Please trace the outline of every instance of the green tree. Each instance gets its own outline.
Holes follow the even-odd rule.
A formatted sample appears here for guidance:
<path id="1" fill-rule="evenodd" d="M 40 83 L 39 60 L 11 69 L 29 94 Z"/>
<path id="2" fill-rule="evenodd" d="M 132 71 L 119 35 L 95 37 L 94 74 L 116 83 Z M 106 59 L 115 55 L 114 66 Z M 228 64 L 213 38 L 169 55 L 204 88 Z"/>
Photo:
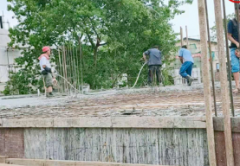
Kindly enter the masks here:
<path id="1" fill-rule="evenodd" d="M 82 64 L 82 71 L 83 75 L 78 76 L 78 78 L 91 85 L 91 88 L 101 88 L 99 87 L 109 88 L 115 86 L 117 78 L 124 73 L 128 74 L 129 78 L 128 85 L 132 85 L 141 65 L 140 60 L 143 51 L 154 45 L 159 45 L 164 55 L 165 64 L 169 64 L 172 58 L 171 53 L 175 51 L 176 34 L 173 31 L 169 21 L 177 14 L 184 13 L 177 8 L 184 3 L 192 3 L 188 0 L 181 1 L 177 0 L 169 0 L 167 4 L 162 0 L 110 0 L 36 0 L 8 0 L 9 4 L 8 9 L 14 12 L 20 24 L 10 30 L 11 46 L 20 44 L 29 46 L 23 53 L 23 57 L 17 59 L 16 62 L 23 67 L 25 71 L 32 74 L 28 77 L 36 78 L 40 78 L 40 72 L 32 72 L 32 66 L 41 52 L 41 47 L 45 45 L 54 46 L 58 48 L 70 42 L 79 55 L 74 57 L 80 67 Z M 58 63 L 59 59 L 55 55 L 55 62 Z M 31 88 L 22 80 L 26 88 Z M 143 78 L 139 82 L 140 86 L 143 82 Z M 15 80 L 11 79 L 8 84 Z M 39 83 L 36 80 L 35 84 Z"/>
<path id="2" fill-rule="evenodd" d="M 216 25 L 214 25 L 214 26 L 210 28 L 211 32 L 211 40 L 216 41 L 217 40 L 217 36 L 216 32 L 217 34 L 216 29 Z M 233 12 L 232 14 L 228 14 L 227 16 L 226 25 L 227 25 L 229 21 L 235 17 L 235 15 Z M 223 23 L 225 20 L 226 19 L 223 19 Z M 224 28 L 225 30 L 225 27 Z"/>

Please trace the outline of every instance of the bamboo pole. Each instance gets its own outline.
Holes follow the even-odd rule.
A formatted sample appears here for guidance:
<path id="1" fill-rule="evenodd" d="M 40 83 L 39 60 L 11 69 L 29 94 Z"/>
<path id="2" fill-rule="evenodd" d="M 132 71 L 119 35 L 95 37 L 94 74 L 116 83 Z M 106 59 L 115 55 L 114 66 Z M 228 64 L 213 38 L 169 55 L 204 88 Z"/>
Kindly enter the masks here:
<path id="1" fill-rule="evenodd" d="M 73 78 L 72 71 L 72 64 L 71 57 L 72 59 L 71 54 L 71 44 L 69 44 L 68 47 L 68 54 L 67 58 L 68 56 L 68 61 L 69 75 L 69 81 L 72 85 L 73 84 L 72 80 L 73 80 L 72 76 Z"/>
<path id="2" fill-rule="evenodd" d="M 76 44 L 75 51 L 76 55 L 75 53 L 76 63 L 76 68 L 77 82 L 77 88 L 80 92 L 79 85 L 79 78 L 80 80 L 79 75 L 79 62 L 78 58 L 77 54 L 78 56 L 77 52 L 78 48 Z"/>
<path id="3" fill-rule="evenodd" d="M 75 66 L 76 68 L 74 57 L 74 47 L 72 43 L 71 47 L 71 51 L 72 63 L 71 65 L 72 67 L 73 83 L 74 83 L 76 89 L 77 89 L 76 84 L 76 79 Z"/>
<path id="4" fill-rule="evenodd" d="M 209 162 L 210 166 L 216 166 L 216 155 L 215 150 L 214 131 L 213 125 L 212 110 L 212 104 L 211 95 L 210 82 L 209 63 L 207 53 L 207 47 L 208 49 L 207 42 L 207 31 L 206 26 L 207 28 L 206 21 L 206 15 L 205 4 L 204 0 L 198 0 L 198 5 L 200 33 L 200 41 L 201 45 L 202 61 L 203 61 L 202 66 L 202 73 L 203 79 L 204 93 L 205 105 L 206 113 L 206 117 L 207 137 L 208 142 L 209 158 Z"/>
<path id="5" fill-rule="evenodd" d="M 222 0 L 223 5 L 224 19 L 225 35 L 225 44 L 227 57 L 228 69 L 228 78 L 230 91 L 229 92 L 230 97 L 231 101 L 231 107 L 233 118 L 235 115 L 233 100 L 232 83 L 231 70 L 231 68 L 230 58 L 228 44 L 227 29 L 227 25 L 226 21 L 227 23 L 226 11 L 225 4 L 225 0 Z"/>
<path id="6" fill-rule="evenodd" d="M 183 34 L 182 27 L 180 27 L 180 36 L 181 44 L 181 48 L 183 45 Z"/>
<path id="7" fill-rule="evenodd" d="M 73 67 L 74 67 L 73 62 L 73 57 L 72 48 L 72 44 L 70 44 L 70 65 L 72 78 L 71 79 L 73 85 L 74 83 L 74 78 L 75 80 L 74 76 L 74 72 Z"/>
<path id="8" fill-rule="evenodd" d="M 60 50 L 58 49 L 59 63 L 59 74 L 62 75 L 62 69 L 61 56 Z M 63 88 L 62 90 L 63 87 L 61 87 L 61 92 L 63 92 Z"/>
<path id="9" fill-rule="evenodd" d="M 188 30 L 187 26 L 185 26 L 186 32 L 186 41 L 187 49 L 189 45 L 188 36 Z"/>
<path id="10" fill-rule="evenodd" d="M 81 38 L 79 38 L 79 42 L 80 56 L 80 65 L 81 79 L 81 84 L 82 94 L 83 92 L 83 60 L 82 55 L 83 55 L 81 42 Z"/>
<path id="11" fill-rule="evenodd" d="M 222 17 L 221 0 L 214 0 L 215 13 L 216 23 L 217 33 L 218 51 L 220 66 L 220 71 L 221 91 L 221 103 L 224 116 L 224 128 L 225 142 L 226 154 L 227 162 L 227 166 L 234 166 L 233 146 L 232 137 L 231 123 L 230 112 L 230 107 L 229 102 L 230 104 L 228 84 L 227 77 L 226 61 L 224 51 L 225 53 L 224 46 L 224 34 Z"/>
<path id="12" fill-rule="evenodd" d="M 209 22 L 208 15 L 207 0 L 205 0 L 206 17 L 207 28 L 208 40 L 209 48 L 210 64 L 211 77 L 212 81 L 212 86 L 213 94 L 214 104 L 215 116 L 217 116 L 217 108 L 216 101 L 215 86 L 214 78 L 213 67 L 213 62 L 212 53 L 211 42 L 210 31 Z"/>
<path id="13" fill-rule="evenodd" d="M 64 67 L 65 79 L 68 80 L 67 77 L 68 77 L 67 74 L 67 68 L 66 64 L 67 66 L 66 61 L 66 54 L 65 45 L 62 47 L 64 48 L 63 51 L 64 63 Z M 68 88 L 68 84 L 66 82 L 65 80 L 66 88 L 67 92 L 69 89 Z"/>
<path id="14" fill-rule="evenodd" d="M 65 79 L 66 78 L 65 73 L 65 68 L 64 57 L 64 53 L 65 49 L 64 51 L 64 46 L 62 46 L 62 55 L 61 53 L 62 57 L 62 75 Z M 66 82 L 64 79 L 63 83 L 64 81 L 64 93 L 66 90 Z"/>

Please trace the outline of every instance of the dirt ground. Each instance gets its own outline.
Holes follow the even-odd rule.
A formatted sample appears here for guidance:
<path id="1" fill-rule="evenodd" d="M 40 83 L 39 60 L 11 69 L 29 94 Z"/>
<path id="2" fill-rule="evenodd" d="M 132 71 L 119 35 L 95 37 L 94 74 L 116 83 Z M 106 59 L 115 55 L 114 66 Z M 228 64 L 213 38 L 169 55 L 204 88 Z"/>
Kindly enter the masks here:
<path id="1" fill-rule="evenodd" d="M 47 100 L 49 104 L 45 105 L 40 103 L 32 106 L 17 107 L 11 108 L 0 108 L 0 118 L 14 119 L 29 118 L 56 118 L 63 117 L 61 118 L 80 117 L 89 117 L 126 116 L 205 116 L 204 100 L 203 89 L 197 89 L 199 90 L 185 91 L 177 91 L 163 92 L 151 90 L 149 91 L 139 91 L 128 93 L 123 92 L 113 93 L 108 93 L 108 95 L 103 95 L 104 93 L 96 95 L 87 96 L 75 98 L 71 98 L 47 99 L 42 99 L 42 101 Z M 235 112 L 236 116 L 240 116 L 240 94 L 234 96 L 234 100 Z M 220 98 L 221 96 L 220 90 L 216 91 L 217 102 L 217 106 L 218 116 L 222 115 Z M 21 99 L 26 102 L 31 101 L 32 97 Z M 8 102 L 11 102 L 11 99 L 8 99 Z M 213 113 L 214 115 L 214 108 Z"/>

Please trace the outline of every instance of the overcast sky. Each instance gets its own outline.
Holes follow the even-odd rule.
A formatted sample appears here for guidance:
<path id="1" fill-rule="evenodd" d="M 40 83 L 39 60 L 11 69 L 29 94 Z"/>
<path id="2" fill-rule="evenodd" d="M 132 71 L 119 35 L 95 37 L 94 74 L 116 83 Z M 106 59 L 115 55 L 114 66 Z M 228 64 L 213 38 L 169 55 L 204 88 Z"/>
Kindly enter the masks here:
<path id="1" fill-rule="evenodd" d="M 200 38 L 199 33 L 199 28 L 198 9 L 198 5 L 197 0 L 194 0 L 192 4 L 190 5 L 184 5 L 179 9 L 185 10 L 185 13 L 180 15 L 176 16 L 174 20 L 171 21 L 172 25 L 173 23 L 173 28 L 175 32 L 180 32 L 180 27 L 181 25 L 184 30 L 184 38 L 185 36 L 185 26 L 189 27 L 188 28 L 188 33 L 189 37 L 198 38 Z M 214 26 L 215 19 L 214 10 L 214 0 L 207 0 L 208 4 L 208 11 L 210 27 Z M 226 9 L 226 13 L 229 14 L 235 13 L 234 12 L 234 4 L 228 0 L 225 0 Z"/>
<path id="2" fill-rule="evenodd" d="M 189 37 L 195 38 L 199 38 L 199 28 L 197 4 L 197 0 L 194 0 L 193 4 L 191 5 L 184 5 L 179 9 L 185 10 L 185 13 L 181 15 L 176 16 L 174 20 L 171 21 L 172 25 L 173 23 L 173 28 L 175 32 L 179 32 L 180 31 L 180 27 L 181 25 L 184 29 L 184 38 L 185 36 L 185 26 L 189 27 L 188 28 L 188 31 Z M 11 12 L 7 11 L 7 0 L 0 0 L 0 14 L 1 16 L 3 11 L 4 12 L 5 18 L 5 20 L 9 20 L 9 21 L 12 27 L 13 26 L 17 25 L 17 20 L 11 18 L 15 15 Z M 214 0 L 207 0 L 208 4 L 209 15 L 210 27 L 214 25 L 215 20 L 214 11 L 214 3 L 213 5 Z M 234 7 L 233 3 L 228 0 L 225 0 L 226 4 L 226 10 L 227 14 L 230 14 L 234 12 Z M 165 0 L 166 2 L 169 0 Z"/>

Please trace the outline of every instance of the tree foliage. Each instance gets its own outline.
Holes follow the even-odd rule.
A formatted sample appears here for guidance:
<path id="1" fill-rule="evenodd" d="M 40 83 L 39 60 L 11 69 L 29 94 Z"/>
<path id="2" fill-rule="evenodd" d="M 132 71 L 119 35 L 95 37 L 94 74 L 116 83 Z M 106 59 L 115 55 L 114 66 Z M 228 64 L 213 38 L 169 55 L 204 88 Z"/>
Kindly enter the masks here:
<path id="1" fill-rule="evenodd" d="M 210 28 L 211 32 L 211 40 L 216 41 L 217 39 L 217 33 L 216 35 L 217 31 L 216 26 L 215 24 L 214 26 Z M 229 21 L 233 19 L 235 16 L 235 14 L 233 13 L 231 14 L 229 14 L 225 17 L 227 17 L 226 21 L 226 25 L 227 25 Z M 226 19 L 223 19 L 223 23 L 225 20 Z M 224 27 L 225 30 L 225 25 L 223 25 Z"/>
<path id="2" fill-rule="evenodd" d="M 169 0 L 167 3 L 163 0 L 95 0 L 8 0 L 9 4 L 8 9 L 14 12 L 19 22 L 17 26 L 10 30 L 11 41 L 10 46 L 21 44 L 28 46 L 23 52 L 23 57 L 18 58 L 16 61 L 19 65 L 25 65 L 23 70 L 33 74 L 28 77 L 35 77 L 39 78 L 39 73 L 31 71 L 35 61 L 40 54 L 42 46 L 49 45 L 58 48 L 67 43 L 71 43 L 76 48 L 81 48 L 80 55 L 77 60 L 81 61 L 83 66 L 82 73 L 84 82 L 90 84 L 92 88 L 99 88 L 103 86 L 109 88 L 114 86 L 118 77 L 124 73 L 128 73 L 128 84 L 131 86 L 134 82 L 141 64 L 140 59 L 144 51 L 154 45 L 159 45 L 164 55 L 164 62 L 168 68 L 172 58 L 170 53 L 175 51 L 176 34 L 173 31 L 169 22 L 176 15 L 184 12 L 179 10 L 179 6 L 185 3 L 191 3 L 191 0 Z M 144 73 L 140 79 L 139 85 L 143 84 L 146 74 Z M 55 61 L 58 62 L 58 57 L 55 55 Z"/>

